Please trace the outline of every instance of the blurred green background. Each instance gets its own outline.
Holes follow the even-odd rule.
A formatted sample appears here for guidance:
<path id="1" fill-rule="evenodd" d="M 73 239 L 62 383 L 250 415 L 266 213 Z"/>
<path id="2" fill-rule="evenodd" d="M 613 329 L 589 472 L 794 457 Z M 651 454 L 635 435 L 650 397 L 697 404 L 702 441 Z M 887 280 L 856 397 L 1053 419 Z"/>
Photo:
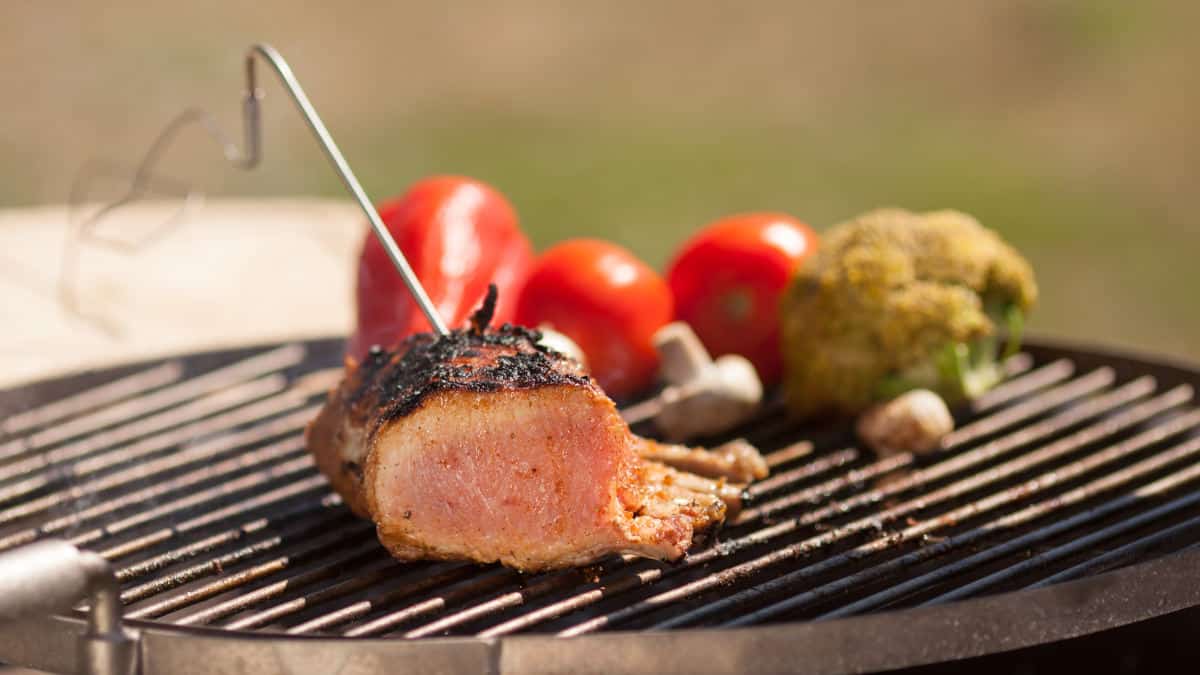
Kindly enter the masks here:
<path id="1" fill-rule="evenodd" d="M 135 160 L 167 120 L 186 105 L 203 104 L 236 130 L 243 47 L 254 41 L 272 41 L 288 58 L 371 194 L 381 200 L 427 173 L 452 172 L 483 178 L 510 196 L 537 246 L 580 234 L 622 242 L 659 267 L 690 232 L 725 213 L 769 209 L 789 211 L 820 229 L 872 207 L 959 208 L 1000 231 L 1034 261 L 1044 294 L 1031 328 L 1039 333 L 1200 358 L 1200 313 L 1194 312 L 1200 281 L 1200 220 L 1193 214 L 1200 163 L 1200 46 L 1195 35 L 1200 3 L 1119 1 L 724 3 L 667 2 L 541 3 L 244 3 L 222 0 L 178 8 L 150 2 L 61 3 L 4 0 L 0 17 L 0 207 L 64 202 L 74 173 L 88 157 Z M 298 118 L 272 80 L 266 84 L 266 162 L 252 174 L 224 168 L 215 148 L 194 132 L 172 150 L 164 169 L 204 185 L 210 196 L 344 195 Z"/>

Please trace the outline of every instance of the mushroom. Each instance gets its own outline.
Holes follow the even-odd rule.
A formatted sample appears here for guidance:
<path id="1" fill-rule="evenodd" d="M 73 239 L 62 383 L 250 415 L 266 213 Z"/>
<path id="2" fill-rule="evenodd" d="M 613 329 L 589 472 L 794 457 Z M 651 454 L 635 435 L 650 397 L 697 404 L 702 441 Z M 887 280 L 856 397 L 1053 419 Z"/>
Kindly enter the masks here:
<path id="1" fill-rule="evenodd" d="M 868 409 L 859 417 L 856 427 L 859 437 L 880 455 L 887 455 L 903 452 L 926 453 L 939 447 L 942 438 L 954 429 L 954 420 L 945 402 L 934 392 L 922 388 L 904 393 L 896 398 Z"/>
<path id="2" fill-rule="evenodd" d="M 726 431 L 747 420 L 757 409 L 763 397 L 763 388 L 754 366 L 744 357 L 737 355 L 725 355 L 714 361 L 689 325 L 682 322 L 674 322 L 663 327 L 653 337 L 661 362 L 661 374 L 666 386 L 658 395 L 647 401 L 627 409 L 623 416 L 629 421 L 650 417 L 668 439 L 679 440 Z"/>
<path id="3" fill-rule="evenodd" d="M 586 356 L 582 349 L 570 338 L 564 334 L 554 329 L 548 324 L 541 324 L 537 329 L 542 335 L 539 344 L 573 359 L 586 368 L 588 364 Z"/>

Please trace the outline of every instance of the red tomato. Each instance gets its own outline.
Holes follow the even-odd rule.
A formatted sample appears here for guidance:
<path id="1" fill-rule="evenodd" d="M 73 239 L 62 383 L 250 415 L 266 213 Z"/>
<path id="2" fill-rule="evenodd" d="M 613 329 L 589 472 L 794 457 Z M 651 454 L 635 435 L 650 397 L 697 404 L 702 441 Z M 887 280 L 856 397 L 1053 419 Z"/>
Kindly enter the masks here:
<path id="1" fill-rule="evenodd" d="M 714 357 L 731 353 L 742 354 L 754 364 L 765 384 L 778 382 L 783 368 L 779 344 L 778 300 L 793 274 L 806 257 L 817 248 L 817 236 L 807 225 L 786 214 L 774 213 L 751 213 L 726 217 L 709 225 L 685 243 L 669 267 L 667 278 L 675 300 L 676 318 L 689 323 Z"/>
<path id="2" fill-rule="evenodd" d="M 499 292 L 494 325 L 512 321 L 518 294 L 533 261 L 532 246 L 519 228 L 515 210 L 499 192 L 480 181 L 456 176 L 435 176 L 417 182 L 401 197 L 381 204 L 378 212 L 449 328 L 461 327 L 484 296 L 489 283 L 496 283 Z M 357 329 L 349 345 L 349 352 L 359 358 L 374 344 L 389 346 L 411 333 L 431 330 L 377 238 L 368 230 L 361 254 L 357 282 Z"/>
<path id="3" fill-rule="evenodd" d="M 673 311 L 670 291 L 659 275 L 624 248 L 600 240 L 576 239 L 561 243 L 548 250 L 538 259 L 520 297 L 517 309 L 517 323 L 534 327 L 546 324 L 575 341 L 586 355 L 592 374 L 611 397 L 623 397 L 643 391 L 653 383 L 658 370 L 658 356 L 652 341 L 653 334 L 671 320 Z"/>

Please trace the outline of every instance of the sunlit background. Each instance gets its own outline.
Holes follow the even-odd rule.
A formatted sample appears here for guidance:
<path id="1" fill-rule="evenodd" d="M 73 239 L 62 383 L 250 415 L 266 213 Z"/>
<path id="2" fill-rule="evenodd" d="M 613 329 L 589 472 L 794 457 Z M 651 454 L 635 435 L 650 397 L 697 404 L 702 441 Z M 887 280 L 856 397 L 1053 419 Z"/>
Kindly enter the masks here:
<path id="1" fill-rule="evenodd" d="M 203 104 L 236 130 L 243 50 L 251 41 L 271 41 L 288 57 L 371 194 L 381 200 L 426 174 L 450 171 L 485 179 L 511 197 L 537 246 L 582 234 L 620 241 L 660 268 L 687 234 L 724 213 L 768 209 L 788 211 L 821 229 L 875 206 L 962 209 L 1001 232 L 1034 261 L 1044 298 L 1032 324 L 1037 333 L 1199 359 L 1200 226 L 1195 188 L 1200 172 L 1200 12 L 1193 2 L 1060 1 L 782 2 L 425 3 L 143 2 L 64 3 L 4 0 L 0 17 L 0 208 L 64 202 L 75 170 L 90 157 L 135 160 L 166 121 L 186 105 Z M 273 81 L 266 83 L 266 163 L 252 174 L 227 169 L 212 145 L 195 133 L 171 150 L 163 168 L 204 185 L 210 196 L 344 195 L 340 185 Z"/>

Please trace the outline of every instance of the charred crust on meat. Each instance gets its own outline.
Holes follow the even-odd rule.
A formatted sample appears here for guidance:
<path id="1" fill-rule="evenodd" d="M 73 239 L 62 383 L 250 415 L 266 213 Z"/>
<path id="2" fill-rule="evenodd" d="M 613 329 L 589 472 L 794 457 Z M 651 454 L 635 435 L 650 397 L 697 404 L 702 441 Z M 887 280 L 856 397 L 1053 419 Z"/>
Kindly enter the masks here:
<path id="1" fill-rule="evenodd" d="M 344 400 L 360 419 L 369 421 L 373 427 L 412 413 L 431 395 L 445 391 L 487 392 L 530 389 L 558 385 L 595 386 L 594 382 L 571 360 L 539 344 L 540 332 L 505 323 L 499 329 L 460 329 L 443 336 L 426 333 L 415 334 L 400 342 L 393 351 L 373 354 L 348 375 L 343 391 Z"/>

